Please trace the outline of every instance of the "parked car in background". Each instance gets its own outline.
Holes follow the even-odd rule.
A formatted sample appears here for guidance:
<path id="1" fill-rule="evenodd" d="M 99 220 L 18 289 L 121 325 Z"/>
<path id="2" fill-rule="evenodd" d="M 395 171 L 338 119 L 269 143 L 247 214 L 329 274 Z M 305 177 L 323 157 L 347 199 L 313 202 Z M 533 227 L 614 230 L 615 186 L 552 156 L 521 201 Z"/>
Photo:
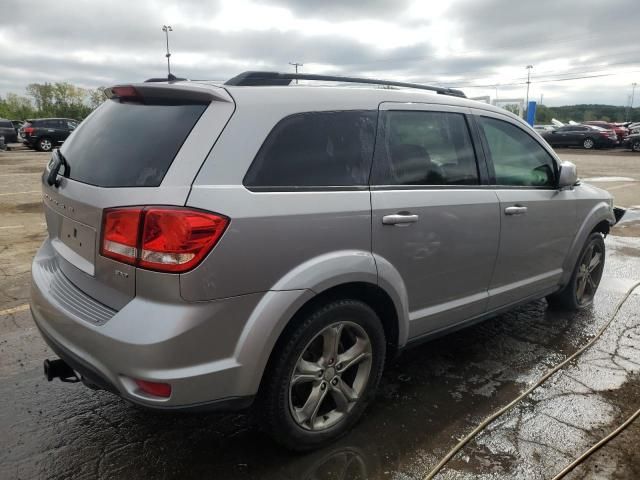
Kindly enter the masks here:
<path id="1" fill-rule="evenodd" d="M 629 134 L 629 131 L 626 127 L 608 122 L 602 121 L 586 121 L 582 123 L 585 125 L 597 126 L 606 130 L 613 130 L 616 134 L 618 141 L 622 142 L 624 138 Z"/>
<path id="2" fill-rule="evenodd" d="M 45 152 L 50 151 L 56 146 L 64 142 L 77 126 L 79 122 L 75 119 L 57 118 L 47 118 L 43 119 L 37 119 L 27 120 L 20 129 L 20 133 L 23 139 L 23 143 L 29 147 Z"/>
<path id="3" fill-rule="evenodd" d="M 636 133 L 628 136 L 624 138 L 623 145 L 629 148 L 633 151 L 636 152 L 640 152 L 640 133 Z"/>
<path id="4" fill-rule="evenodd" d="M 11 121 L 6 119 L 0 119 L 0 135 L 4 137 L 6 143 L 13 143 L 17 142 L 17 134 Z"/>
<path id="5" fill-rule="evenodd" d="M 501 108 L 469 100 L 456 90 L 418 85 L 410 89 L 286 87 L 293 79 L 288 73 L 247 72 L 221 85 L 195 82 L 147 83 L 110 87 L 107 99 L 51 157 L 41 181 L 48 233 L 32 265 L 31 309 L 36 326 L 59 358 L 45 363 L 46 378 L 81 379 L 86 385 L 111 391 L 140 406 L 163 411 L 246 408 L 254 403 L 254 418 L 284 446 L 300 450 L 320 447 L 350 430 L 373 398 L 386 360 L 409 345 L 463 327 L 507 309 L 545 296 L 557 307 L 575 310 L 591 306 L 606 262 L 604 236 L 616 221 L 611 194 L 578 180 L 575 165 L 561 161 L 545 141 L 521 119 Z M 323 80 L 321 76 L 295 78 Z"/>
<path id="6" fill-rule="evenodd" d="M 601 148 L 610 148 L 615 146 L 619 143 L 617 136 L 613 130 L 606 130 L 598 126 L 577 124 L 575 125 L 566 125 L 551 131 L 540 132 L 543 138 L 553 147 L 582 147 L 586 149 Z"/>

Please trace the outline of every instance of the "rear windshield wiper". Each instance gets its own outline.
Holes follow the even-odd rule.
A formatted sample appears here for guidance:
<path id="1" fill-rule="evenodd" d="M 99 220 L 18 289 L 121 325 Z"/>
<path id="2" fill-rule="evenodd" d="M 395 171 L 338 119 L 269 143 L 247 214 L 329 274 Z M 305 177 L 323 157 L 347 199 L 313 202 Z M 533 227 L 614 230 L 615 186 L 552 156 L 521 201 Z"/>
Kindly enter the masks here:
<path id="1" fill-rule="evenodd" d="M 57 188 L 61 182 L 58 179 L 58 174 L 61 167 L 64 166 L 64 171 L 63 175 L 68 178 L 69 174 L 69 165 L 66 159 L 60 151 L 59 149 L 53 151 L 51 167 L 49 173 L 47 177 L 47 181 L 48 185 L 53 186 Z"/>

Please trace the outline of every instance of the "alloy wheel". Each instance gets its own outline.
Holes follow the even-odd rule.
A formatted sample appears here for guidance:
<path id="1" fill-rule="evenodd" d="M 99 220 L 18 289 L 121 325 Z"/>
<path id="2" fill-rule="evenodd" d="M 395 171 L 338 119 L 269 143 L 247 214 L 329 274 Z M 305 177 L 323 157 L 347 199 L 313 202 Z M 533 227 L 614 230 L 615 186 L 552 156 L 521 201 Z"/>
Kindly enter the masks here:
<path id="1" fill-rule="evenodd" d="M 289 406 L 292 417 L 296 424 L 306 430 L 315 431 L 325 430 L 337 424 L 346 417 L 362 396 L 366 388 L 371 371 L 372 359 L 372 346 L 368 335 L 360 325 L 346 320 L 329 325 L 319 332 L 306 346 L 296 363 L 291 376 L 289 388 Z"/>
<path id="2" fill-rule="evenodd" d="M 51 150 L 52 146 L 52 144 L 50 140 L 46 139 L 42 139 L 40 142 L 40 146 L 43 151 L 47 151 Z"/>
<path id="3" fill-rule="evenodd" d="M 594 144 L 594 142 L 592 139 L 588 138 L 584 140 L 583 145 L 585 149 L 589 149 L 593 148 Z"/>
<path id="4" fill-rule="evenodd" d="M 640 141 L 637 141 L 632 144 L 632 150 L 636 152 L 640 152 Z"/>
<path id="5" fill-rule="evenodd" d="M 585 251 L 578 267 L 576 287 L 576 298 L 579 305 L 585 305 L 591 302 L 595 294 L 602 276 L 604 264 L 604 257 L 602 248 L 597 243 L 591 243 Z"/>

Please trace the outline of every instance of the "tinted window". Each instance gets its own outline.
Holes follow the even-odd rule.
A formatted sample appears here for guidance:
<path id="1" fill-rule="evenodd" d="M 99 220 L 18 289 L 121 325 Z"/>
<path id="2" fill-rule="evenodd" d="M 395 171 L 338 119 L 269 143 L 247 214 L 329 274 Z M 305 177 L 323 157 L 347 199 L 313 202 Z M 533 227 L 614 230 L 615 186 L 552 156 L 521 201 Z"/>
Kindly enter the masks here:
<path id="1" fill-rule="evenodd" d="M 189 133 L 207 106 L 200 104 L 176 105 L 157 105 L 130 103 L 120 103 L 115 100 L 107 100 L 77 128 L 75 132 L 64 144 L 61 150 L 70 166 L 69 177 L 81 182 L 104 187 L 158 186 Z"/>
<path id="2" fill-rule="evenodd" d="M 383 114 L 380 144 L 376 149 L 376 164 L 375 183 L 381 185 L 474 185 L 479 183 L 477 164 L 466 121 L 462 114 L 455 113 L 412 111 L 388 111 Z"/>
<path id="3" fill-rule="evenodd" d="M 13 124 L 10 121 L 6 120 L 0 120 L 0 127 L 5 128 L 13 128 Z"/>
<path id="4" fill-rule="evenodd" d="M 536 142 L 530 135 L 518 127 L 506 122 L 486 117 L 479 117 L 479 123 L 487 140 L 490 156 L 494 166 L 496 185 L 504 185 L 550 187 L 555 186 L 555 164 L 552 158 L 541 145 Z"/>
<path id="5" fill-rule="evenodd" d="M 292 115 L 284 119 L 277 124 L 266 139 L 245 177 L 244 184 L 249 187 L 315 187 L 338 186 L 360 186 L 367 185 L 372 156 L 377 113 L 365 111 L 343 111 L 339 112 L 315 112 Z"/>

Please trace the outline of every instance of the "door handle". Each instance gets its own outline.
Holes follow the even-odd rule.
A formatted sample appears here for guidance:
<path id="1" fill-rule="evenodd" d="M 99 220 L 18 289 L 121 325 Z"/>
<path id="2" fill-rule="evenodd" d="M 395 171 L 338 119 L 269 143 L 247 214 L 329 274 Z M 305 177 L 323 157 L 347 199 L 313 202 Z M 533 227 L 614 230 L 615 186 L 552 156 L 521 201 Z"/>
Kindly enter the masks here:
<path id="1" fill-rule="evenodd" d="M 387 215 L 382 217 L 382 223 L 385 225 L 397 225 L 401 226 L 406 225 L 417 222 L 420 216 L 413 214 L 402 214 L 395 214 Z"/>
<path id="2" fill-rule="evenodd" d="M 506 207 L 504 211 L 506 215 L 521 215 L 526 213 L 527 211 L 527 207 L 521 206 L 509 206 L 511 207 Z"/>

